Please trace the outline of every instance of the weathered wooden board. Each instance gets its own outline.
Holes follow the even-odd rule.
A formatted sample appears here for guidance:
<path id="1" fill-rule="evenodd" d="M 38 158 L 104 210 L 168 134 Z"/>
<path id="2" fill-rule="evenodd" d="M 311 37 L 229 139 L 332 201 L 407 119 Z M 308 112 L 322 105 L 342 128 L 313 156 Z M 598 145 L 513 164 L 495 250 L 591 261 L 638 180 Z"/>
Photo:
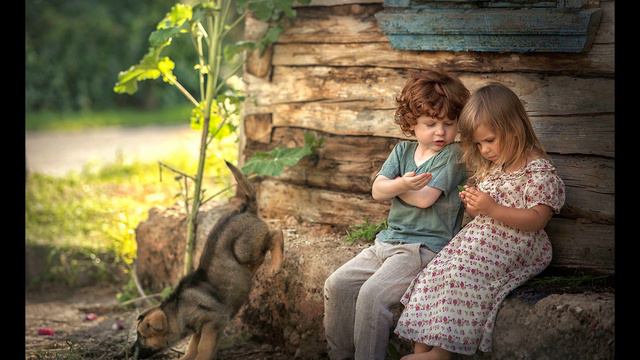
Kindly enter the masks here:
<path id="1" fill-rule="evenodd" d="M 287 169 L 279 178 L 297 184 L 320 188 L 366 194 L 370 193 L 372 176 L 376 173 L 398 140 L 393 138 L 375 137 L 347 137 L 316 134 L 324 138 L 324 144 L 318 150 L 318 159 L 305 158 L 295 166 Z M 256 151 L 267 151 L 276 146 L 283 146 L 288 147 L 301 146 L 304 142 L 302 129 L 276 128 L 273 135 L 272 143 L 268 145 L 249 141 L 244 151 L 247 158 Z"/>
<path id="2" fill-rule="evenodd" d="M 367 9 L 364 15 L 336 15 L 332 8 L 318 8 L 300 9 L 298 16 L 279 38 L 274 50 L 274 65 L 297 65 L 368 66 L 407 68 L 431 68 L 435 67 L 450 71 L 493 72 L 508 71 L 536 71 L 550 73 L 612 76 L 615 72 L 614 59 L 614 2 L 602 2 L 603 16 L 591 50 L 585 54 L 528 54 L 431 51 L 427 53 L 419 51 L 399 51 L 392 48 L 371 14 L 371 9 L 378 10 L 377 6 L 362 6 Z"/>
<path id="3" fill-rule="evenodd" d="M 553 117 L 537 116 L 531 116 L 530 119 L 535 132 L 545 148 L 545 150 L 552 153 L 569 154 L 602 155 L 600 156 L 615 157 L 615 127 L 613 114 L 608 115 L 562 116 Z"/>
<path id="4" fill-rule="evenodd" d="M 602 271 L 608 273 L 613 273 L 615 269 L 615 246 L 614 225 L 609 225 L 582 223 L 578 221 L 558 218 L 553 218 L 550 222 L 545 230 L 549 236 L 553 247 L 553 256 L 551 266 L 574 268 L 584 268 Z"/>
<path id="5" fill-rule="evenodd" d="M 266 77 L 271 69 L 273 53 L 273 47 L 271 46 L 266 49 L 262 55 L 258 49 L 247 51 L 245 66 L 245 71 L 255 76 L 263 78 Z M 255 41 L 261 39 L 268 30 L 269 24 L 259 20 L 250 13 L 245 19 L 245 32 L 244 37 L 246 40 Z"/>
<path id="6" fill-rule="evenodd" d="M 289 215 L 295 216 L 306 221 L 340 225 L 350 225 L 362 223 L 368 218 L 372 221 L 379 222 L 386 218 L 389 204 L 385 202 L 379 202 L 372 199 L 370 195 L 331 191 L 294 185 L 274 180 L 263 180 L 257 188 L 257 194 L 260 214 L 267 217 L 283 217 Z"/>
<path id="7" fill-rule="evenodd" d="M 279 105 L 267 108 L 274 113 L 273 127 L 294 127 L 320 131 L 328 134 L 393 137 L 407 139 L 393 122 L 394 110 L 377 110 L 368 108 L 366 103 L 360 102 L 350 102 L 330 103 L 321 102 L 287 105 Z M 551 153 L 597 155 L 613 157 L 615 149 L 614 142 L 615 135 L 614 116 L 610 115 L 546 116 L 530 116 L 533 127 L 546 150 Z"/>
<path id="8" fill-rule="evenodd" d="M 373 15 L 383 9 L 380 5 L 364 5 L 359 7 L 359 14 L 347 10 L 342 7 L 332 7 L 328 8 L 316 7 L 298 9 L 297 16 L 281 35 L 278 39 L 277 43 L 310 43 L 317 44 L 342 43 L 388 42 L 388 40 L 378 25 L 377 21 Z M 615 9 L 614 2 L 602 2 L 600 6 L 603 14 L 594 42 L 596 44 L 609 44 L 614 43 L 614 21 Z"/>
<path id="9" fill-rule="evenodd" d="M 611 44 L 615 42 L 615 1 L 600 1 L 600 7 L 603 11 L 602 19 L 594 40 L 594 44 Z"/>
<path id="10" fill-rule="evenodd" d="M 273 112 L 267 109 L 253 110 L 253 106 L 267 107 L 272 105 L 311 102 L 364 101 L 370 103 L 369 108 L 384 109 L 394 109 L 395 99 L 406 82 L 408 76 L 405 70 L 380 68 L 340 67 L 341 68 L 319 66 L 313 67 L 273 67 L 272 82 L 246 74 L 248 98 L 248 113 L 261 112 Z M 490 81 L 498 81 L 511 88 L 521 98 L 529 115 L 564 115 L 613 113 L 615 108 L 614 103 L 614 80 L 603 78 L 582 78 L 566 76 L 543 76 L 534 74 L 512 73 L 492 73 L 482 74 L 460 73 L 458 78 L 472 91 Z"/>
<path id="11" fill-rule="evenodd" d="M 268 217 L 281 217 L 292 215 L 306 221 L 347 226 L 364 223 L 366 219 L 374 223 L 385 219 L 388 212 L 389 204 L 372 200 L 370 196 L 318 189 L 289 184 L 274 180 L 263 180 L 258 187 L 258 202 L 261 215 Z M 553 218 L 546 229 L 554 248 L 552 266 L 576 268 L 587 268 L 605 272 L 614 272 L 614 229 L 613 225 L 593 224 L 586 224 L 573 220 Z"/>
<path id="12" fill-rule="evenodd" d="M 573 218 L 584 218 L 595 221 L 613 224 L 615 220 L 615 196 L 614 161 L 607 159 L 578 156 L 551 155 L 551 157 L 557 167 L 559 176 L 564 180 L 566 192 L 566 199 L 565 206 L 561 212 L 562 216 Z"/>
<path id="13" fill-rule="evenodd" d="M 359 16 L 349 15 L 335 15 L 329 10 L 321 8 L 313 11 L 306 9 L 298 10 L 298 15 L 277 40 L 277 44 L 294 43 L 304 43 L 327 44 L 348 43 L 389 42 L 377 25 L 376 19 L 372 14 L 368 14 Z"/>
<path id="14" fill-rule="evenodd" d="M 273 64 L 277 66 L 366 66 L 420 69 L 436 68 L 452 72 L 514 72 L 514 71 L 547 73 L 551 74 L 598 75 L 611 77 L 615 73 L 614 44 L 595 44 L 587 54 L 525 54 L 503 53 L 457 52 L 434 51 L 430 52 L 394 50 L 387 42 L 373 42 L 371 43 L 329 44 L 325 43 L 309 44 L 276 44 L 274 48 Z"/>
<path id="15" fill-rule="evenodd" d="M 306 159 L 297 165 L 286 170 L 279 178 L 291 183 L 322 189 L 364 194 L 370 193 L 372 180 L 398 139 L 378 137 L 358 137 L 315 134 L 324 138 L 323 146 L 319 148 L 317 159 Z M 558 173 L 565 183 L 566 195 L 565 206 L 562 210 L 562 215 L 571 218 L 582 218 L 604 223 L 614 223 L 615 186 L 614 181 L 614 160 L 597 157 L 550 154 L 551 158 L 558 169 Z M 275 128 L 270 145 L 248 141 L 244 153 L 248 157 L 256 151 L 267 151 L 277 146 L 294 147 L 304 144 L 303 129 Z"/>
<path id="16" fill-rule="evenodd" d="M 267 113 L 268 114 L 254 114 L 248 115 L 244 117 L 244 133 L 247 139 L 258 142 L 267 144 L 271 141 L 272 123 L 272 118 L 271 114 Z"/>

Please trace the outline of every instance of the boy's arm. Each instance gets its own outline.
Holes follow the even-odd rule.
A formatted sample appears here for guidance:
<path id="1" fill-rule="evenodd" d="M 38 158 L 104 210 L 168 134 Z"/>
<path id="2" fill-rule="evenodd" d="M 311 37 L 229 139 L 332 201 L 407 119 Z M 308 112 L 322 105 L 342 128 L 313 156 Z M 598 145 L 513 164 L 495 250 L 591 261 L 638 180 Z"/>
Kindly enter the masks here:
<path id="1" fill-rule="evenodd" d="M 421 189 L 425 187 L 427 183 L 431 180 L 431 174 L 425 173 L 417 175 L 413 172 L 408 172 L 404 176 L 391 179 L 383 175 L 378 175 L 375 180 L 372 186 L 372 197 L 376 200 L 389 200 L 399 195 L 408 191 Z"/>
<path id="2" fill-rule="evenodd" d="M 433 205 L 443 192 L 439 189 L 427 186 L 419 190 L 408 191 L 403 193 L 397 196 L 405 202 L 413 206 L 421 208 L 427 208 Z"/>

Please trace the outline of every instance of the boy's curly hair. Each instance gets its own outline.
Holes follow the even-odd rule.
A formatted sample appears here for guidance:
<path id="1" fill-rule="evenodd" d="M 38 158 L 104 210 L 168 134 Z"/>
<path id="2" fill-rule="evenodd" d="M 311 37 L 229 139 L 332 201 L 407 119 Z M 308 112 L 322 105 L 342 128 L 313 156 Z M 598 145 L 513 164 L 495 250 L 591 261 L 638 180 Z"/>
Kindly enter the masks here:
<path id="1" fill-rule="evenodd" d="M 400 95 L 395 99 L 398 106 L 395 113 L 395 123 L 399 125 L 403 133 L 408 136 L 414 136 L 415 134 L 411 127 L 417 123 L 417 118 L 423 115 L 434 117 L 440 119 L 447 118 L 453 120 L 457 120 L 462 109 L 470 95 L 469 90 L 464 86 L 460 80 L 446 73 L 429 70 L 417 72 L 412 72 Z"/>

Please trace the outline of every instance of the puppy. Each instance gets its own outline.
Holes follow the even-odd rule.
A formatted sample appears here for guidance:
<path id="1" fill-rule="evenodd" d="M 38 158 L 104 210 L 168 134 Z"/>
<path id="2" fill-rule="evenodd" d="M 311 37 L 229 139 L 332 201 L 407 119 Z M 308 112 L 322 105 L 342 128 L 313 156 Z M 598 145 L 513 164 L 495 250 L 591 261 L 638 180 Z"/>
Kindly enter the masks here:
<path id="1" fill-rule="evenodd" d="M 144 311 L 138 318 L 136 341 L 130 351 L 144 359 L 174 344 L 191 334 L 191 339 L 186 353 L 180 360 L 205 360 L 214 359 L 217 343 L 223 329 L 247 300 L 252 286 L 252 278 L 258 267 L 262 264 L 267 251 L 271 251 L 271 262 L 267 273 L 274 274 L 280 269 L 283 259 L 283 235 L 281 231 L 271 231 L 266 223 L 258 217 L 255 190 L 241 171 L 227 161 L 226 163 L 237 182 L 236 196 L 230 202 L 232 210 L 220 218 L 209 234 L 197 269 L 181 279 L 177 287 L 160 305 Z"/>

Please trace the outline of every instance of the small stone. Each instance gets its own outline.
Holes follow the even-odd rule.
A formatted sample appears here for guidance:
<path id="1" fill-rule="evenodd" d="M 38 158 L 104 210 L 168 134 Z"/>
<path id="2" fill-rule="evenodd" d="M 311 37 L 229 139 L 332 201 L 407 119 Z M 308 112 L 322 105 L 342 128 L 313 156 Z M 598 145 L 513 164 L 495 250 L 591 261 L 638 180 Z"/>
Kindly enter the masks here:
<path id="1" fill-rule="evenodd" d="M 97 315 L 94 313 L 87 313 L 85 316 L 84 320 L 87 321 L 92 321 L 97 319 Z"/>
<path id="2" fill-rule="evenodd" d="M 119 319 L 116 319 L 116 320 L 112 326 L 112 328 L 115 332 L 116 331 L 124 329 L 124 324 L 123 320 Z"/>
<path id="3" fill-rule="evenodd" d="M 38 328 L 38 335 L 47 336 L 52 336 L 54 335 L 54 331 L 52 328 L 48 327 Z"/>

